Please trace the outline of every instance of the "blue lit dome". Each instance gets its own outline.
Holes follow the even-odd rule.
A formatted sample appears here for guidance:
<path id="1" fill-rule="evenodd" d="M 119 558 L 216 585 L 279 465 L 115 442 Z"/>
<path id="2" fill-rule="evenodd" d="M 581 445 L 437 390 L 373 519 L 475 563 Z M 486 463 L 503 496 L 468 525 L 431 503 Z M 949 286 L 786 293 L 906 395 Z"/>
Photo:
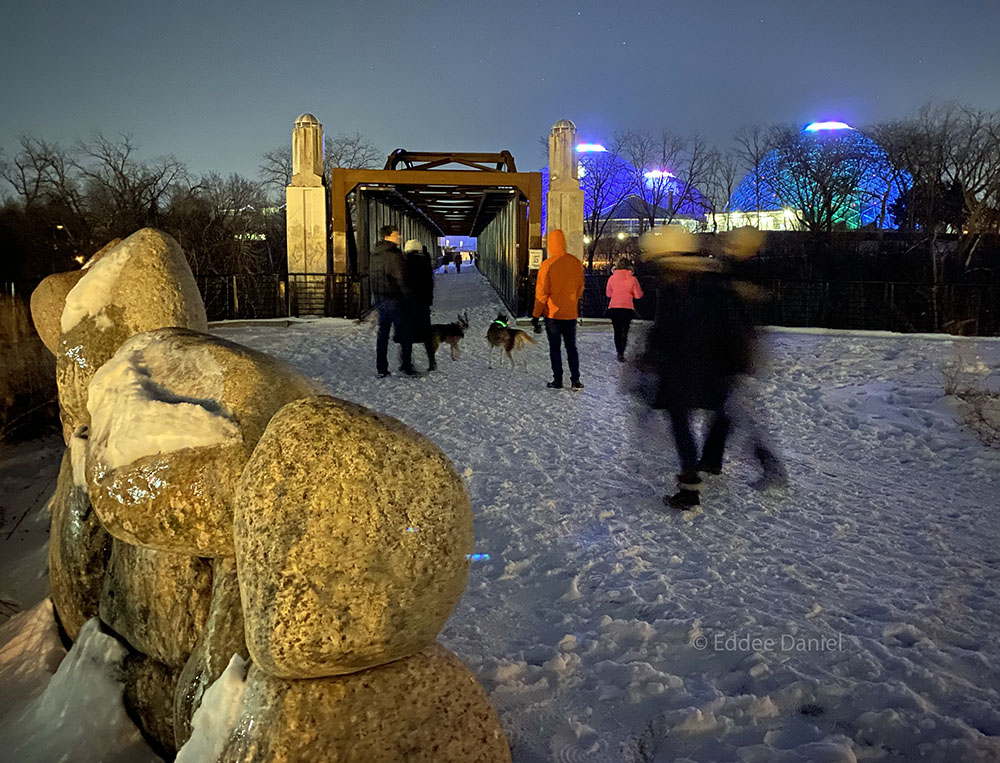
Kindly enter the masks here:
<path id="1" fill-rule="evenodd" d="M 821 187 L 810 175 L 810 171 L 827 178 L 831 187 L 838 188 L 854 187 L 849 191 L 842 191 L 831 205 L 833 222 L 853 229 L 875 224 L 885 228 L 897 227 L 888 211 L 911 183 L 909 174 L 894 167 L 883 149 L 872 138 L 842 122 L 815 122 L 804 128 L 798 140 L 796 154 L 793 158 L 777 148 L 766 154 L 758 170 L 748 172 L 730 196 L 730 211 L 748 212 L 806 208 L 817 195 Z"/>

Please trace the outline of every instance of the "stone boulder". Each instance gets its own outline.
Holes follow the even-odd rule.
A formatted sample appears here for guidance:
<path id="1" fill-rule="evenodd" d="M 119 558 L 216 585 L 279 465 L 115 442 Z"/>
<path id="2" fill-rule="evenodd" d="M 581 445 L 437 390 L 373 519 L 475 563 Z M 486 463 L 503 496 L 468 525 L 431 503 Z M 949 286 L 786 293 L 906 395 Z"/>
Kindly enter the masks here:
<path id="1" fill-rule="evenodd" d="M 176 754 L 173 703 L 180 671 L 141 653 L 130 651 L 123 663 L 122 679 L 124 686 L 123 698 L 125 707 L 159 755 L 169 760 Z"/>
<path id="2" fill-rule="evenodd" d="M 46 348 L 54 355 L 58 352 L 58 343 L 61 332 L 60 322 L 67 295 L 84 275 L 85 271 L 77 270 L 51 274 L 41 281 L 33 291 L 30 298 L 30 308 L 32 321 L 38 334 Z"/>
<path id="3" fill-rule="evenodd" d="M 83 479 L 83 463 L 85 456 L 86 434 L 82 431 L 74 434 L 64 455 L 55 492 L 49 503 L 51 517 L 49 549 L 49 574 L 51 594 L 59 619 L 70 638 L 75 641 L 83 624 L 98 614 L 100 599 L 111 548 L 111 537 L 103 527 L 92 508 Z"/>
<path id="4" fill-rule="evenodd" d="M 174 732 L 177 749 L 181 748 L 191 735 L 191 719 L 198 708 L 207 688 L 223 674 L 234 654 L 238 654 L 245 661 L 248 657 L 244 634 L 244 622 L 235 563 L 234 559 L 221 558 L 213 560 L 212 598 L 207 622 L 180 676 L 174 700 Z"/>
<path id="5" fill-rule="evenodd" d="M 435 644 L 408 658 L 350 675 L 308 680 L 286 680 L 270 676 L 255 665 L 249 671 L 238 718 L 221 755 L 220 763 L 441 763 L 507 763 L 511 760 L 508 742 L 486 694 L 465 665 L 455 655 Z"/>
<path id="6" fill-rule="evenodd" d="M 177 242 L 166 233 L 150 228 L 140 230 L 106 251 L 85 270 L 83 276 L 67 294 L 60 320 L 61 333 L 56 353 L 56 374 L 64 433 L 66 438 L 81 425 L 89 424 L 86 406 L 88 384 L 98 369 L 113 356 L 123 342 L 132 335 L 159 328 L 173 326 L 202 330 L 207 330 L 205 309 L 189 266 Z"/>
<path id="7" fill-rule="evenodd" d="M 245 468 L 235 501 L 236 555 L 249 651 L 255 664 L 271 675 L 287 678 L 306 678 L 350 673 L 411 655 L 434 641 L 465 588 L 473 542 L 473 518 L 464 485 L 449 460 L 431 441 L 392 418 L 325 395 L 290 402 L 273 417 Z"/>
<path id="8" fill-rule="evenodd" d="M 92 256 L 82 269 L 52 274 L 43 279 L 31 294 L 30 301 L 31 317 L 37 332 L 46 348 L 55 355 L 58 350 L 58 343 L 61 333 L 61 317 L 65 306 L 67 294 L 85 274 L 87 269 L 97 262 L 108 251 L 122 241 L 116 238 Z"/>
<path id="9" fill-rule="evenodd" d="M 206 557 L 233 556 L 233 499 L 243 468 L 272 415 L 286 403 L 316 393 L 315 384 L 289 366 L 267 355 L 210 335 L 179 328 L 166 328 L 132 336 L 94 376 L 89 389 L 88 410 L 91 423 L 87 470 L 90 498 L 101 521 L 113 536 L 126 542 L 162 550 Z"/>
<path id="10" fill-rule="evenodd" d="M 158 551 L 128 544 L 114 538 L 99 609 L 101 620 L 137 650 L 173 668 L 181 669 L 190 656 L 207 620 L 211 598 L 212 578 L 211 564 L 206 560 L 191 556 Z"/>

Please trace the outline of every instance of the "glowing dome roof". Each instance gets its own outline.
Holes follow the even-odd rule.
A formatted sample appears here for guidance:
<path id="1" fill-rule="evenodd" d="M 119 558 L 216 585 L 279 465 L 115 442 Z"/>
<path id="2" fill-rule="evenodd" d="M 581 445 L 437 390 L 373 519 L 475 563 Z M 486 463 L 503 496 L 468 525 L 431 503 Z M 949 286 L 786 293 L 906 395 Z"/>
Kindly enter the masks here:
<path id="1" fill-rule="evenodd" d="M 841 177 L 858 180 L 853 190 L 834 199 L 833 222 L 856 228 L 878 223 L 885 227 L 896 227 L 886 213 L 912 181 L 907 173 L 896 171 L 884 150 L 873 140 L 860 131 L 843 122 L 814 122 L 803 129 L 796 154 L 793 160 L 775 149 L 766 154 L 756 172 L 752 170 L 746 174 L 731 194 L 729 210 L 742 212 L 771 211 L 808 208 L 810 200 L 819 189 L 812 186 L 809 179 L 796 175 L 803 163 L 821 159 L 825 155 L 837 164 L 836 171 Z M 832 149 L 835 154 L 823 154 Z"/>

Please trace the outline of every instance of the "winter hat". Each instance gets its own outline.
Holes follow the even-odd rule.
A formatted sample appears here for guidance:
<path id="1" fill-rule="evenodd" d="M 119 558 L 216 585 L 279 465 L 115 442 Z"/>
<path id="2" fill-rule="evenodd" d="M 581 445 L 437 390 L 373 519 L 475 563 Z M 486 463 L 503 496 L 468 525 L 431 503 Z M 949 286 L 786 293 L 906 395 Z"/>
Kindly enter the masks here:
<path id="1" fill-rule="evenodd" d="M 549 256 L 554 257 L 567 253 L 565 237 L 563 230 L 555 229 L 548 232 L 547 243 Z"/>
<path id="2" fill-rule="evenodd" d="M 666 256 L 698 252 L 697 238 L 680 225 L 668 225 L 653 228 L 642 235 L 639 243 L 645 260 L 651 260 Z"/>
<path id="3" fill-rule="evenodd" d="M 421 241 L 415 239 L 411 239 L 406 242 L 403 249 L 404 252 L 422 251 L 423 245 Z"/>
<path id="4" fill-rule="evenodd" d="M 721 262 L 710 257 L 693 256 L 699 252 L 698 238 L 680 225 L 658 226 L 645 233 L 640 239 L 643 260 L 654 262 L 658 265 L 676 271 L 719 271 L 723 269 Z"/>
<path id="5" fill-rule="evenodd" d="M 755 228 L 748 226 L 734 229 L 724 236 L 723 249 L 725 253 L 737 259 L 747 259 L 754 256 L 761 248 L 766 234 Z"/>

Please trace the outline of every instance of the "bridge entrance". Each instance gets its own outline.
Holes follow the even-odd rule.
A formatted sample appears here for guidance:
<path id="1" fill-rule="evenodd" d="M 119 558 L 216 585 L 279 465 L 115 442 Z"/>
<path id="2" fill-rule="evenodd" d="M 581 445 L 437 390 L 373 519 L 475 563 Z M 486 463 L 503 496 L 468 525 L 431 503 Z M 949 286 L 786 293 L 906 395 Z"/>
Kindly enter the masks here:
<path id="1" fill-rule="evenodd" d="M 329 181 L 332 251 L 331 273 L 342 288 L 326 293 L 326 314 L 354 317 L 370 306 L 371 296 L 368 281 L 369 255 L 382 225 L 397 224 L 404 240 L 420 239 L 434 256 L 438 254 L 438 237 L 465 236 L 477 238 L 477 267 L 490 281 L 513 315 L 525 311 L 529 297 L 529 250 L 541 250 L 542 176 L 540 172 L 518 173 L 511 153 L 440 153 L 412 152 L 400 149 L 390 154 L 383 170 L 332 169 Z"/>

